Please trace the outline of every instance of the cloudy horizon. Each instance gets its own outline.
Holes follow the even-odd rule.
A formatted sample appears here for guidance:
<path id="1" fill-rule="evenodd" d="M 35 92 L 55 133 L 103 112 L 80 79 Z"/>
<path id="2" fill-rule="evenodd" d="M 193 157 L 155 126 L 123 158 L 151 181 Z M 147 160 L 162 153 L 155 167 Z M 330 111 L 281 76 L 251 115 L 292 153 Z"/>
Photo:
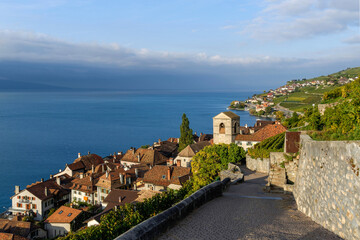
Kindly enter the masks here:
<path id="1" fill-rule="evenodd" d="M 105 86 L 130 86 L 130 82 L 137 78 L 135 83 L 147 88 L 163 86 L 171 78 L 178 82 L 193 83 L 195 87 L 204 87 L 240 90 L 245 87 L 252 89 L 259 89 L 276 86 L 292 79 L 325 75 L 350 67 L 360 66 L 360 47 L 359 2 L 354 0 L 337 1 L 315 0 L 288 0 L 230 1 L 171 1 L 152 1 L 132 3 L 119 1 L 111 1 L 102 4 L 96 1 L 70 1 L 60 0 L 49 2 L 40 0 L 30 2 L 24 1 L 3 1 L 0 5 L 0 67 L 10 62 L 18 63 L 20 67 L 29 63 L 37 64 L 39 69 L 51 65 L 66 65 L 82 71 L 81 81 L 69 81 L 70 74 L 63 78 L 40 78 L 28 71 L 26 77 L 17 75 L 16 71 L 0 74 L 1 80 L 19 80 L 68 87 L 80 87 L 85 84 L 95 88 L 102 85 L 95 82 L 109 80 Z M 87 68 L 91 74 L 96 68 L 99 75 L 113 73 L 102 79 L 100 75 L 92 80 L 93 75 L 86 75 Z M 181 83 L 167 85 L 171 88 L 180 88 Z M 54 69 L 51 76 L 57 75 Z"/>

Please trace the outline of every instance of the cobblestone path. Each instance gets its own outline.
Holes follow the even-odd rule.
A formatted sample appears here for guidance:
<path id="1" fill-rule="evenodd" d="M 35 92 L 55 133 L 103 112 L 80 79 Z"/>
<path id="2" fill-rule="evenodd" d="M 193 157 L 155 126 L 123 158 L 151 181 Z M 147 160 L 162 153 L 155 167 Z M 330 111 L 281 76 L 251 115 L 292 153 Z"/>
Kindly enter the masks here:
<path id="1" fill-rule="evenodd" d="M 231 239 L 320 239 L 325 240 L 342 239 L 314 222 L 296 209 L 296 203 L 290 195 L 264 193 L 262 189 L 265 185 L 268 177 L 264 174 L 254 173 L 246 169 L 242 169 L 245 174 L 245 182 L 238 185 L 232 185 L 222 196 L 211 201 L 189 214 L 186 218 L 179 222 L 165 233 L 161 235 L 158 239 L 162 240 L 167 239 L 182 240 L 194 239 L 192 240 Z"/>

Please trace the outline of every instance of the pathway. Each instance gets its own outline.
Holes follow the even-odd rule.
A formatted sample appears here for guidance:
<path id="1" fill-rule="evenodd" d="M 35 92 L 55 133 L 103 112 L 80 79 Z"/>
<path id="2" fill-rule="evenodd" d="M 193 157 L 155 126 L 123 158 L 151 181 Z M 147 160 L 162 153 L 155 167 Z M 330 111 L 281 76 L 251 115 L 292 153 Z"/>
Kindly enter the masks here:
<path id="1" fill-rule="evenodd" d="M 159 237 L 160 240 L 169 239 L 181 240 L 182 239 L 204 240 L 219 239 L 325 239 L 329 240 L 336 239 L 341 239 L 336 235 L 321 227 L 296 209 L 296 203 L 290 195 L 264 193 L 262 189 L 265 185 L 267 181 L 267 175 L 251 172 L 246 169 L 242 169 L 245 174 L 245 182 L 238 185 L 233 185 L 220 197 L 213 200 L 194 211 L 181 221 L 175 226 Z"/>

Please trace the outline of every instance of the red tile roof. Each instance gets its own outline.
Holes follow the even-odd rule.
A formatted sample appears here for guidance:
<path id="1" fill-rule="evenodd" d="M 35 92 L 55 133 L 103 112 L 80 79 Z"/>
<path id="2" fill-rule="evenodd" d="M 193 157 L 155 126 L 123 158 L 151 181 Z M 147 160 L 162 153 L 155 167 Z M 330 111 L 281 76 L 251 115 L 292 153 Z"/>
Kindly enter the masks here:
<path id="1" fill-rule="evenodd" d="M 104 163 L 103 159 L 98 155 L 94 154 L 89 154 L 80 157 L 74 160 L 74 163 L 80 162 L 80 161 L 84 164 L 85 168 L 85 170 L 90 170 L 92 167 L 92 165 L 96 166 L 102 163 Z"/>
<path id="2" fill-rule="evenodd" d="M 159 152 L 155 150 L 151 149 L 143 149 L 141 148 L 136 150 L 131 149 L 126 152 L 121 161 L 124 162 L 128 162 L 139 163 L 149 164 L 153 166 L 159 164 L 166 164 L 168 158 Z M 140 156 L 140 163 L 139 161 L 138 156 Z"/>
<path id="3" fill-rule="evenodd" d="M 28 186 L 27 187 L 26 189 L 31 193 L 41 200 L 43 200 L 56 197 L 56 196 L 60 197 L 69 194 L 69 190 L 63 185 L 58 185 L 55 178 L 42 182 L 38 182 Z M 68 175 L 63 175 L 59 177 L 62 181 L 68 179 Z M 47 196 L 45 193 L 45 189 L 47 189 Z"/>
<path id="4" fill-rule="evenodd" d="M 238 134 L 235 139 L 237 141 L 255 141 L 260 142 L 266 139 L 276 135 L 282 133 L 286 131 L 286 129 L 283 125 L 279 124 L 273 124 L 271 125 L 267 125 L 258 131 L 251 135 L 244 135 Z"/>
<path id="5" fill-rule="evenodd" d="M 52 215 L 45 220 L 46 223 L 71 223 L 76 217 L 82 213 L 82 210 L 80 210 L 64 206 L 61 206 L 60 208 L 55 211 Z"/>
<path id="6" fill-rule="evenodd" d="M 190 168 L 184 167 L 170 166 L 157 165 L 152 168 L 152 169 L 145 173 L 145 175 L 143 181 L 148 183 L 152 183 L 159 186 L 167 186 L 171 184 L 174 184 L 181 185 L 186 181 L 188 180 L 191 173 L 191 172 Z M 168 174 L 168 169 L 170 169 L 170 179 L 169 181 Z"/>

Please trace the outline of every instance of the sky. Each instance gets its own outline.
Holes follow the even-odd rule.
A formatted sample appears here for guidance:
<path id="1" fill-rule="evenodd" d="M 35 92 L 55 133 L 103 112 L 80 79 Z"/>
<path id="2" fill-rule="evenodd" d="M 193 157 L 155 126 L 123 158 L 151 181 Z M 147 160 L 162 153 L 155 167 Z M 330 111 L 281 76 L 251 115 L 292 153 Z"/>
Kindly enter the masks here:
<path id="1" fill-rule="evenodd" d="M 306 78 L 329 74 L 350 67 L 360 66 L 360 27 L 359 0 L 187 0 L 139 0 L 135 1 L 115 0 L 98 1 L 86 0 L 22 0 L 1 0 L 0 8 L 0 80 L 26 81 L 67 87 L 114 88 L 187 88 L 249 90 L 276 87 L 291 79 Z M 42 73 L 40 69 L 49 69 Z"/>

